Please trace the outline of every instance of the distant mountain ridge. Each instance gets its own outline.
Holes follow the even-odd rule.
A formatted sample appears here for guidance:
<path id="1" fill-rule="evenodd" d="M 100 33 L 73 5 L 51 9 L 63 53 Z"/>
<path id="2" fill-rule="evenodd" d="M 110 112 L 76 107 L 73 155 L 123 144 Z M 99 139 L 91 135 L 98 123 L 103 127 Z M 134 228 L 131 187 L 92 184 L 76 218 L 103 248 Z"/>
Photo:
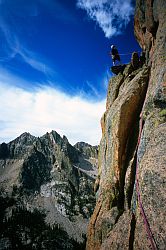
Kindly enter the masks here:
<path id="1" fill-rule="evenodd" d="M 36 208 L 39 212 L 44 210 L 46 224 L 51 226 L 58 225 L 67 233 L 67 237 L 71 238 L 76 242 L 83 244 L 87 226 L 89 218 L 93 211 L 95 204 L 95 196 L 93 190 L 94 180 L 96 176 L 97 168 L 98 146 L 94 147 L 86 143 L 82 142 L 78 143 L 73 147 L 65 136 L 61 137 L 55 130 L 40 137 L 33 136 L 29 133 L 24 133 L 11 142 L 0 144 L 0 188 L 6 191 L 1 193 L 7 195 L 7 196 L 15 199 L 17 204 L 15 207 L 18 208 L 24 204 L 24 211 L 35 211 Z M 19 243 L 23 246 L 28 246 L 27 241 Z"/>

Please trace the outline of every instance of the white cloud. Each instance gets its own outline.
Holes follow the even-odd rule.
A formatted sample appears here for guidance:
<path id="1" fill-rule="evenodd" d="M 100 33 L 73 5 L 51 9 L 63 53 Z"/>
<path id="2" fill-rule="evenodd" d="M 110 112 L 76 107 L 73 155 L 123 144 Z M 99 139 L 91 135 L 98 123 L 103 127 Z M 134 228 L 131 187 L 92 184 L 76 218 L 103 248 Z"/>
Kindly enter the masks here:
<path id="1" fill-rule="evenodd" d="M 57 90 L 47 86 L 37 89 L 33 92 L 29 92 L 20 88 L 11 85 L 10 80 L 1 82 L 0 83 L 1 102 L 0 109 L 0 144 L 4 141 L 7 142 L 15 138 L 25 131 L 30 133 L 36 136 L 40 136 L 52 130 L 56 131 L 61 135 L 66 135 L 70 143 L 74 144 L 78 141 L 86 141 L 93 145 L 95 145 L 99 143 L 101 136 L 100 119 L 105 109 L 105 100 L 98 102 L 92 102 L 80 96 L 71 97 Z"/>
<path id="2" fill-rule="evenodd" d="M 77 0 L 77 6 L 82 9 L 86 10 L 88 16 L 96 22 L 104 32 L 106 37 L 109 38 L 120 33 L 122 30 L 122 28 L 126 26 L 130 20 L 130 19 L 133 14 L 133 8 L 131 4 L 131 0 Z"/>

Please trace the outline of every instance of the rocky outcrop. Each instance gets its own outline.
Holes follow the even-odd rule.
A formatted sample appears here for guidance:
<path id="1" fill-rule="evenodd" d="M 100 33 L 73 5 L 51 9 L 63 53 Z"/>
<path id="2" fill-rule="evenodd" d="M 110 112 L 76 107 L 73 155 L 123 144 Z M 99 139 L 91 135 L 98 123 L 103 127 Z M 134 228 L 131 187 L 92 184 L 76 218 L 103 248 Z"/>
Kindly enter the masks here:
<path id="1" fill-rule="evenodd" d="M 21 214 L 26 213 L 35 213 L 36 209 L 40 212 L 45 214 L 45 220 L 46 224 L 44 227 L 47 232 L 47 227 L 55 227 L 57 232 L 59 227 L 64 233 L 65 237 L 71 238 L 70 245 L 75 244 L 74 241 L 79 243 L 84 244 L 88 220 L 93 211 L 95 203 L 95 196 L 93 190 L 93 186 L 96 175 L 97 165 L 98 149 L 86 143 L 78 143 L 73 147 L 64 135 L 63 139 L 57 132 L 53 131 L 39 138 L 33 136 L 28 133 L 24 133 L 13 141 L 7 144 L 3 143 L 0 146 L 0 188 L 3 189 L 2 196 L 9 197 L 15 200 L 14 206 Z M 65 245 L 56 249 L 75 249 Z M 16 217 L 10 218 L 10 212 L 7 216 L 11 220 Z M 15 213 L 11 207 L 12 213 L 15 217 Z M 28 248 L 31 245 L 25 243 Z M 19 221 L 18 215 L 15 219 Z M 40 247 L 36 249 L 46 249 Z"/>
<path id="2" fill-rule="evenodd" d="M 100 184 L 98 192 L 98 201 L 89 226 L 89 234 L 88 238 L 87 249 L 100 249 L 102 243 L 107 237 L 108 233 L 113 230 L 114 226 L 121 217 L 125 208 L 125 178 L 127 169 L 127 165 L 134 156 L 136 144 L 136 139 L 135 132 L 138 131 L 138 127 L 139 115 L 142 107 L 146 92 L 149 76 L 149 70 L 147 66 L 129 74 L 127 73 L 130 72 L 130 64 L 126 69 L 123 75 L 119 75 L 111 79 L 108 92 L 107 105 L 107 109 L 102 119 L 103 135 L 100 145 L 99 156 L 99 174 Z M 121 237 L 118 233 L 116 237 Z M 114 241 L 112 245 L 116 245 Z M 124 224 L 124 217 L 123 222 Z"/>
<path id="3" fill-rule="evenodd" d="M 95 188 L 97 192 L 97 203 L 89 224 L 87 246 L 87 250 L 110 249 L 150 249 L 152 242 L 154 249 L 165 249 L 166 244 L 165 235 L 166 231 L 165 210 L 166 197 L 165 192 L 165 166 L 166 160 L 164 154 L 166 150 L 165 144 L 166 126 L 165 119 L 166 97 L 165 86 L 166 80 L 165 75 L 166 69 L 165 56 L 166 22 L 165 1 L 144 1 L 136 0 L 135 25 L 135 33 L 138 40 L 146 55 L 146 65 L 140 68 L 140 65 L 131 63 L 125 67 L 124 71 L 111 79 L 109 84 L 107 98 L 106 111 L 101 119 L 102 135 L 99 151 L 99 156 L 98 175 Z M 147 222 L 153 234 L 150 240 L 147 235 L 146 226 L 143 221 L 139 205 L 142 205 L 146 216 Z M 136 191 L 135 179 L 138 178 L 139 190 Z M 140 193 L 141 200 L 141 204 L 137 197 Z M 139 128 L 139 123 L 144 126 Z"/>
<path id="4" fill-rule="evenodd" d="M 96 158 L 97 160 L 98 156 L 98 146 L 93 146 L 93 147 L 87 143 L 83 142 L 79 142 L 77 143 L 73 146 L 81 152 L 81 153 L 88 158 Z"/>

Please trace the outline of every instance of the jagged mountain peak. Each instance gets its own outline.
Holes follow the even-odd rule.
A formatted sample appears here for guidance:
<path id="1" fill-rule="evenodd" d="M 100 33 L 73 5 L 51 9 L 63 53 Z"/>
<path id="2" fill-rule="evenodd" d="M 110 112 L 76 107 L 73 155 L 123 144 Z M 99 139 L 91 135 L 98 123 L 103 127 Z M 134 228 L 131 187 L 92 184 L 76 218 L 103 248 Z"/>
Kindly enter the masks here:
<path id="1" fill-rule="evenodd" d="M 97 158 L 98 152 L 98 146 L 93 146 L 85 142 L 78 142 L 73 146 L 80 151 L 80 152 L 84 154 L 88 157 L 93 157 Z"/>
<path id="2" fill-rule="evenodd" d="M 18 142 L 22 142 L 23 143 L 27 141 L 31 141 L 35 139 L 36 139 L 36 137 L 32 135 L 28 132 L 25 132 L 23 133 L 15 139 L 9 143 L 16 142 L 14 143 Z"/>
<path id="3" fill-rule="evenodd" d="M 57 142 L 62 140 L 62 137 L 59 135 L 61 134 L 59 134 L 54 130 L 50 131 L 52 132 L 48 132 L 39 138 L 42 138 L 51 139 L 49 140 L 53 139 Z"/>
<path id="4" fill-rule="evenodd" d="M 77 142 L 74 146 L 77 148 L 90 147 L 91 147 L 93 146 L 85 142 L 81 141 L 82 142 Z"/>

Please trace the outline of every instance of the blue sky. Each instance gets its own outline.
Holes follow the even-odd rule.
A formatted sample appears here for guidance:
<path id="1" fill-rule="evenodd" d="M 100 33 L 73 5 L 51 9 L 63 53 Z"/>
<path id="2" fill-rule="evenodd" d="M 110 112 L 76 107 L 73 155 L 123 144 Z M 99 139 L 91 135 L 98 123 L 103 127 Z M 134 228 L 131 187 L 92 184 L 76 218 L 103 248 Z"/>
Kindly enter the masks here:
<path id="1" fill-rule="evenodd" d="M 26 131 L 38 136 L 50 131 L 55 130 L 62 135 L 66 135 L 72 144 L 78 141 L 86 141 L 92 144 L 98 144 L 101 137 L 100 118 L 105 109 L 105 102 L 108 80 L 111 76 L 110 67 L 112 63 L 109 55 L 110 45 L 115 44 L 118 48 L 120 54 L 129 53 L 135 50 L 141 51 L 134 37 L 133 26 L 134 2 L 129 0 L 17 0 L 0 0 L 0 90 L 1 96 L 0 119 L 0 142 L 7 142 Z M 131 55 L 121 57 L 123 64 L 130 61 Z"/>

